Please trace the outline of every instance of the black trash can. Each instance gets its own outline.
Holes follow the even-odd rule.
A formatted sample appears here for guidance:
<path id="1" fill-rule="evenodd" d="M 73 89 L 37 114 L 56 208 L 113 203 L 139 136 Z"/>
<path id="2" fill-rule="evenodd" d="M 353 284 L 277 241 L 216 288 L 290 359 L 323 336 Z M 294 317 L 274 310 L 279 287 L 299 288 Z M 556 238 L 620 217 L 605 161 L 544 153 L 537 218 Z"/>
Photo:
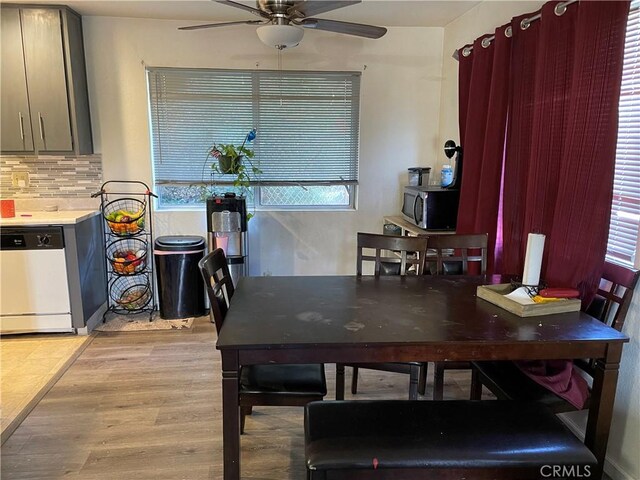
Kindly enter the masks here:
<path id="1" fill-rule="evenodd" d="M 205 287 L 198 266 L 198 261 L 204 257 L 205 249 L 205 238 L 198 236 L 175 235 L 158 237 L 154 244 L 154 251 L 159 299 L 160 316 L 164 319 L 176 319 L 200 316 L 205 314 Z"/>

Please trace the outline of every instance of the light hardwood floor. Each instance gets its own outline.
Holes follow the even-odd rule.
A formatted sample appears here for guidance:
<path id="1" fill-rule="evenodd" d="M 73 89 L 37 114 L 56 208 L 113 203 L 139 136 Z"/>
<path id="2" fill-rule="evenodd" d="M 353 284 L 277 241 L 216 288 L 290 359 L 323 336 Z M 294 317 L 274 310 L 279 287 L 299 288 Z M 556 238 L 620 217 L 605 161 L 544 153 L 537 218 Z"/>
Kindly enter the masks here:
<path id="1" fill-rule="evenodd" d="M 216 331 L 206 317 L 201 317 L 190 330 L 165 332 L 100 333 L 2 447 L 1 479 L 60 479 L 89 480 L 106 479 L 222 479 L 220 356 L 215 349 Z M 242 438 L 242 463 L 243 479 L 262 480 L 304 479 L 302 408 L 255 407 L 253 415 L 247 418 L 246 433 Z M 408 391 L 408 375 L 362 370 L 357 398 L 406 398 Z M 468 398 L 468 383 L 470 376 L 467 372 L 448 371 L 444 398 Z M 335 367 L 327 365 L 330 398 L 334 398 Z M 431 378 L 427 390 L 428 399 L 432 393 Z M 347 382 L 350 382 L 351 369 L 347 369 Z"/>

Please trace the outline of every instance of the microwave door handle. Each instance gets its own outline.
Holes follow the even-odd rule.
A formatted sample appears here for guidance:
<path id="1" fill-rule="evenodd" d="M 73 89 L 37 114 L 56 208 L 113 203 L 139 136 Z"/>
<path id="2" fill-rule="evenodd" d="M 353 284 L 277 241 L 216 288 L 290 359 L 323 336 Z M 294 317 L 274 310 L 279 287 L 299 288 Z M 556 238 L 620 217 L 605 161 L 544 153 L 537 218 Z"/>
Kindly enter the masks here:
<path id="1" fill-rule="evenodd" d="M 417 210 L 418 199 L 420 198 L 420 195 L 418 194 L 417 193 L 414 199 L 413 210 L 414 221 L 418 226 L 419 222 Z"/>

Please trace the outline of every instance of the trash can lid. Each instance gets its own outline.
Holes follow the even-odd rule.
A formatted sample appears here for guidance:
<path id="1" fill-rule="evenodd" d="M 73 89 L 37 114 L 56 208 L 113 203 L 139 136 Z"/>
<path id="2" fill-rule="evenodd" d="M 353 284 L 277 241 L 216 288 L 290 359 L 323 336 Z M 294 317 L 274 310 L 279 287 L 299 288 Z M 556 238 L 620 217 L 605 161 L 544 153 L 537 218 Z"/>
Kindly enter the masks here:
<path id="1" fill-rule="evenodd" d="M 199 236 L 181 235 L 174 235 L 170 236 L 165 236 L 159 237 L 155 240 L 154 249 L 161 251 L 173 251 L 196 250 L 205 248 L 205 239 Z"/>

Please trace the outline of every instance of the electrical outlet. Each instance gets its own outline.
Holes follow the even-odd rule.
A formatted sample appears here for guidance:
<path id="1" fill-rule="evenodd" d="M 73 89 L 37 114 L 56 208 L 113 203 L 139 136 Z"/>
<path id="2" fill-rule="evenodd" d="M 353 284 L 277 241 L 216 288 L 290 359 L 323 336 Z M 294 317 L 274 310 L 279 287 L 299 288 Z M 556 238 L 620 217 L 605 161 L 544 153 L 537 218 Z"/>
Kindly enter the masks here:
<path id="1" fill-rule="evenodd" d="M 24 188 L 29 186 L 29 172 L 25 172 L 19 171 L 21 172 L 12 172 L 11 179 L 12 177 L 12 186 L 17 187 Z"/>

